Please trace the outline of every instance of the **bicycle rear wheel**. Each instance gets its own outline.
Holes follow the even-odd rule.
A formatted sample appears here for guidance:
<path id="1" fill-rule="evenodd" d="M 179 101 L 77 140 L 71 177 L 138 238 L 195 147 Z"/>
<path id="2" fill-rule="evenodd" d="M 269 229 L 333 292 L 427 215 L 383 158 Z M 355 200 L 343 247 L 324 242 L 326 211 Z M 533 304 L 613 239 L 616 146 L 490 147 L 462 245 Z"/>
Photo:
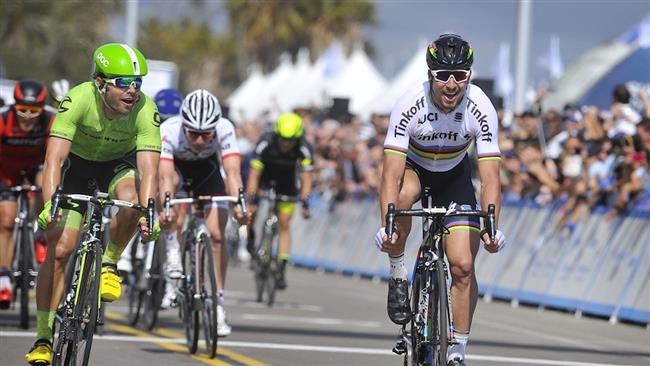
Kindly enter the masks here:
<path id="1" fill-rule="evenodd" d="M 158 318 L 158 315 L 164 294 L 165 287 L 164 270 L 164 254 L 165 242 L 160 239 L 158 241 L 149 243 L 149 245 L 154 245 L 152 264 L 149 273 L 149 278 L 147 282 L 146 296 L 144 296 L 143 311 L 143 320 L 145 325 L 148 330 L 152 330 L 155 326 Z"/>
<path id="2" fill-rule="evenodd" d="M 199 244 L 201 248 L 201 261 L 202 277 L 200 282 L 202 291 L 204 295 L 203 298 L 202 318 L 203 328 L 206 345 L 206 350 L 210 358 L 216 357 L 218 338 L 217 330 L 218 324 L 217 313 L 218 299 L 215 262 L 210 238 L 206 235 L 202 234 L 199 239 Z"/>
<path id="3" fill-rule="evenodd" d="M 193 242 L 193 238 L 185 241 L 182 253 L 183 277 L 183 281 L 181 285 L 183 295 L 180 304 L 180 311 L 185 330 L 186 338 L 186 342 L 189 352 L 193 354 L 197 352 L 199 327 L 199 313 L 196 309 L 195 292 L 194 282 L 196 281 L 195 272 L 194 246 L 197 245 Z"/>

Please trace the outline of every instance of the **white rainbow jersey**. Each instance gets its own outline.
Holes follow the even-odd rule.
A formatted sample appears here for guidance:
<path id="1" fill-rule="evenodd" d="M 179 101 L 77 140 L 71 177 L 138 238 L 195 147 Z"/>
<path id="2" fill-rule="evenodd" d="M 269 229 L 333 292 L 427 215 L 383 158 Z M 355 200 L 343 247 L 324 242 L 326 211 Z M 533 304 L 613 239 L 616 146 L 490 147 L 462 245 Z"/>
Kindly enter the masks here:
<path id="1" fill-rule="evenodd" d="M 498 144 L 498 124 L 496 110 L 487 96 L 478 86 L 469 84 L 461 101 L 455 109 L 447 114 L 438 109 L 431 100 L 430 85 L 428 80 L 401 97 L 391 112 L 389 126 L 384 144 L 384 152 L 404 156 L 424 169 L 434 172 L 449 171 L 461 162 L 475 141 L 479 161 L 487 159 L 498 160 L 501 156 Z"/>

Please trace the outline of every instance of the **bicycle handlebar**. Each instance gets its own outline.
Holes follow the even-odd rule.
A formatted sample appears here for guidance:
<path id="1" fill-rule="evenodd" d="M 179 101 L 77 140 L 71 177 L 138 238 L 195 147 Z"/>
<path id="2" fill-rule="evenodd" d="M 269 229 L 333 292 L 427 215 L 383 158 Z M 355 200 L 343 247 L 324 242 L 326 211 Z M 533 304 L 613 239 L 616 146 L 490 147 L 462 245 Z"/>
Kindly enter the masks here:
<path id="1" fill-rule="evenodd" d="M 52 203 L 50 215 L 56 221 L 56 213 L 59 207 L 61 200 L 66 199 L 79 202 L 88 202 L 101 208 L 113 206 L 123 208 L 133 209 L 146 214 L 148 228 L 150 233 L 153 233 L 154 229 L 155 199 L 151 198 L 148 199 L 147 208 L 139 204 L 127 201 L 114 199 L 100 198 L 93 196 L 81 194 L 66 194 L 62 192 L 61 186 L 58 186 L 51 200 Z"/>
<path id="2" fill-rule="evenodd" d="M 3 189 L 3 191 L 9 191 L 13 193 L 30 192 L 40 192 L 42 188 L 34 185 L 29 185 L 25 186 L 21 185 L 18 186 L 8 187 L 7 189 Z"/>
<path id="3" fill-rule="evenodd" d="M 247 213 L 247 207 L 245 198 L 244 194 L 244 190 L 241 186 L 238 191 L 238 197 L 230 196 L 200 196 L 188 198 L 177 198 L 171 199 L 171 193 L 167 191 L 165 195 L 164 208 L 164 212 L 167 217 L 171 214 L 171 206 L 186 203 L 192 204 L 202 202 L 231 202 L 240 204 L 244 215 Z"/>
<path id="4" fill-rule="evenodd" d="M 395 218 L 401 216 L 438 217 L 471 216 L 485 218 L 484 227 L 490 238 L 490 239 L 494 240 L 496 235 L 496 227 L 495 204 L 489 204 L 487 212 L 479 210 L 458 210 L 441 207 L 435 207 L 419 209 L 401 210 L 396 209 L 394 203 L 388 203 L 388 211 L 386 215 L 386 226 L 385 230 L 388 238 L 390 239 L 395 231 Z"/>

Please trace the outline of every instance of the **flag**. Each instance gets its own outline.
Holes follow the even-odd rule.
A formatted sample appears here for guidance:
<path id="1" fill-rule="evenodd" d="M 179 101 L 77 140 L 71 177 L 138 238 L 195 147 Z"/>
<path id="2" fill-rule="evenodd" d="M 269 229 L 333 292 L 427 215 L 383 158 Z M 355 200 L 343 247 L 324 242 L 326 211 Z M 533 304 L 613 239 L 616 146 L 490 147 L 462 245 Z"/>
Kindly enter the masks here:
<path id="1" fill-rule="evenodd" d="M 564 66 L 561 58 L 560 51 L 560 41 L 558 35 L 552 35 L 550 39 L 549 50 L 548 48 L 547 52 L 538 59 L 538 66 L 548 70 L 551 81 L 557 79 L 564 73 Z"/>
<path id="2" fill-rule="evenodd" d="M 504 98 L 504 105 L 507 110 L 511 105 L 512 95 L 514 88 L 514 83 L 512 74 L 510 70 L 510 44 L 506 42 L 502 42 L 495 60 L 492 67 L 492 74 L 495 81 L 495 93 Z"/>

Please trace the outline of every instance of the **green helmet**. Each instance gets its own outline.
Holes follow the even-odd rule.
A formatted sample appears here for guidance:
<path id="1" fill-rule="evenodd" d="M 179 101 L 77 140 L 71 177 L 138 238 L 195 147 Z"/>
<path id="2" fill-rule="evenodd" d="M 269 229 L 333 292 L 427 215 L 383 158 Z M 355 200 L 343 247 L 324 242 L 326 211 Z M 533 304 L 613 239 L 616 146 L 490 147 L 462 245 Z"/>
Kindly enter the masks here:
<path id="1" fill-rule="evenodd" d="M 93 57 L 94 62 L 93 75 L 103 74 L 108 77 L 129 76 L 143 76 L 147 74 L 148 70 L 146 60 L 142 53 L 137 49 L 124 44 L 116 43 L 110 43 L 99 46 L 95 51 Z"/>
<path id="2" fill-rule="evenodd" d="M 303 123 L 302 119 L 298 114 L 294 113 L 281 114 L 277 121 L 275 130 L 277 135 L 283 138 L 287 139 L 298 138 L 302 137 L 303 133 Z"/>

